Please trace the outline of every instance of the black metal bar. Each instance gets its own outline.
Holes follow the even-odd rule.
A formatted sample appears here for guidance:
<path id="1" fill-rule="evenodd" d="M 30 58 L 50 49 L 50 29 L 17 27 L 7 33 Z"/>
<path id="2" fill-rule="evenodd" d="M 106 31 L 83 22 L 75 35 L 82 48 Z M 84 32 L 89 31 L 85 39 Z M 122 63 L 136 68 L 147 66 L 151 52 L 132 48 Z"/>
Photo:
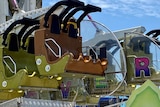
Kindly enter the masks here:
<path id="1" fill-rule="evenodd" d="M 12 29 L 18 24 L 25 25 L 26 26 L 30 26 L 34 25 L 39 24 L 39 20 L 31 19 L 27 18 L 23 18 L 23 19 L 18 20 L 12 23 L 6 30 L 3 35 L 3 40 L 2 44 L 6 46 L 5 41 L 6 43 L 7 36 Z M 24 33 L 24 30 L 23 28 L 23 32 L 20 33 Z"/>
<path id="2" fill-rule="evenodd" d="M 84 5 L 84 3 L 80 1 L 76 0 L 63 0 L 65 1 L 61 1 L 57 3 L 49 9 L 47 13 L 46 13 L 44 17 L 44 21 L 45 21 L 43 26 L 46 27 L 48 27 L 48 21 L 49 17 L 59 6 L 64 5 L 68 6 L 69 7 L 73 7 L 71 8 L 79 6 Z M 63 15 L 65 15 L 66 12 L 69 11 L 67 7 L 67 10 L 61 14 L 61 19 Z"/>

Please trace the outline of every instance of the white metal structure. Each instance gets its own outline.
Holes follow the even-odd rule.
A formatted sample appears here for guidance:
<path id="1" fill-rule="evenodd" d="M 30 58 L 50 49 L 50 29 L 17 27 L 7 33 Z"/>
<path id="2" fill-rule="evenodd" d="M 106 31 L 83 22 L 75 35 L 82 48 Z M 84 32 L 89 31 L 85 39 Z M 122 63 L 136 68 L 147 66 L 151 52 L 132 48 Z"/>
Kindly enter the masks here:
<path id="1" fill-rule="evenodd" d="M 22 98 L 16 98 L 2 103 L 1 102 L 0 107 L 73 107 L 77 104 L 73 102 L 59 101 L 51 100 L 53 101 L 49 100 L 42 100 L 36 99 Z"/>
<path id="2" fill-rule="evenodd" d="M 17 3 L 13 4 L 10 4 L 14 2 L 12 1 L 14 0 L 1 0 L 0 7 L 0 17 L 1 15 L 0 20 L 0 24 L 5 22 L 7 19 L 6 18 L 7 16 L 11 16 L 9 7 L 11 7 L 8 5 L 12 5 L 12 8 L 17 8 L 21 7 L 21 9 L 27 12 L 28 11 L 34 10 L 37 9 L 36 2 L 38 0 L 20 0 L 19 3 L 19 7 L 17 6 L 18 4 Z M 15 0 L 14 1 L 17 2 Z"/>

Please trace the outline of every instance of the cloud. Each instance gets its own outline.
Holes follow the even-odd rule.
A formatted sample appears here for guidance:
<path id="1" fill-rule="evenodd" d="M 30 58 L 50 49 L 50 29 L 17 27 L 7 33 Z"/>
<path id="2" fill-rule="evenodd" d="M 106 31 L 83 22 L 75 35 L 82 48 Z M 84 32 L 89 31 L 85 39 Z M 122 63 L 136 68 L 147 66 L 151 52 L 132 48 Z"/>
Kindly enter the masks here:
<path id="1" fill-rule="evenodd" d="M 87 3 L 91 3 L 90 4 L 96 5 L 102 8 L 103 10 L 104 11 L 110 14 L 115 15 L 117 12 L 118 14 L 116 15 L 121 15 L 119 14 L 126 15 L 130 15 L 138 17 L 147 16 L 151 16 L 155 17 L 160 18 L 160 8 L 159 10 L 160 3 L 159 1 L 147 0 L 81 0 L 84 1 Z"/>
<path id="2" fill-rule="evenodd" d="M 92 4 L 98 6 L 102 8 L 103 12 L 107 12 L 108 14 L 115 15 L 130 15 L 138 17 L 146 16 L 150 16 L 160 18 L 160 8 L 159 10 L 160 2 L 157 0 L 158 1 L 148 0 L 80 0 L 86 3 L 84 4 Z M 48 2 L 48 5 L 52 5 L 58 1 L 59 0 L 42 0 Z"/>

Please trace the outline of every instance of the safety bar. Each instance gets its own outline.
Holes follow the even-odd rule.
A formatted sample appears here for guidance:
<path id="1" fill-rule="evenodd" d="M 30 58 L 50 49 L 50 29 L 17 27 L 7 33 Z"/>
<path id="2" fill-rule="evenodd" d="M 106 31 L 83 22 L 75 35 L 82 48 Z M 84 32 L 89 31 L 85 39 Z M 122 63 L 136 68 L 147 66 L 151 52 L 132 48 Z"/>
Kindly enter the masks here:
<path id="1" fill-rule="evenodd" d="M 154 38 L 160 35 L 160 29 L 155 29 L 157 30 L 152 30 L 145 34 L 148 36 L 152 36 L 152 38 Z"/>
<path id="2" fill-rule="evenodd" d="M 69 13 L 68 14 L 64 19 L 63 22 L 63 29 L 62 29 L 65 33 L 65 28 L 66 30 L 67 23 L 72 16 L 77 12 L 81 10 L 84 10 L 85 6 L 82 6 L 78 7 L 74 9 Z"/>
<path id="3" fill-rule="evenodd" d="M 59 6 L 64 5 L 65 5 L 72 8 L 75 7 L 84 5 L 84 3 L 80 1 L 76 0 L 67 0 L 65 1 L 61 1 L 57 2 L 54 6 L 51 7 L 45 15 L 44 17 L 44 21 L 45 21 L 43 26 L 46 27 L 48 27 L 48 21 L 49 17 Z M 70 10 L 70 8 L 67 8 L 67 10 L 63 12 L 62 11 L 61 18 L 63 18 L 63 17 L 66 13 L 66 12 Z"/>
<path id="4" fill-rule="evenodd" d="M 63 22 L 64 26 L 63 31 L 66 29 L 67 23 L 72 16 L 77 12 L 81 10 L 85 12 L 82 14 L 81 15 L 78 19 L 77 22 L 78 28 L 80 25 L 80 23 L 87 14 L 91 12 L 95 12 L 99 11 L 100 13 L 101 9 L 101 8 L 88 4 L 89 5 L 84 6 L 80 6 L 74 9 L 69 13 L 68 14 L 65 18 Z"/>
<path id="5" fill-rule="evenodd" d="M 29 35 L 30 37 L 31 33 L 37 29 L 39 29 L 40 26 L 39 25 L 35 25 L 27 31 L 23 36 L 22 41 L 22 48 L 25 48 L 25 43 L 28 37 Z"/>
<path id="6" fill-rule="evenodd" d="M 41 26 L 38 24 L 33 25 L 35 24 L 31 25 L 33 24 L 29 25 L 31 24 L 25 24 L 25 26 L 19 31 L 18 36 L 18 40 L 21 41 L 21 39 L 26 31 L 29 27 L 30 25 L 31 27 L 36 25 L 37 26 Z M 33 31 L 32 30 L 32 32 L 33 32 Z"/>
<path id="7" fill-rule="evenodd" d="M 56 41 L 54 39 L 50 38 L 46 39 L 45 40 L 45 44 L 47 47 L 55 56 L 60 58 L 61 56 L 61 48 L 58 44 L 57 42 L 56 44 Z M 58 53 L 57 55 L 55 51 L 54 53 L 54 50 L 50 47 L 48 43 L 46 42 L 51 41 L 58 47 Z"/>
<path id="8" fill-rule="evenodd" d="M 99 7 L 88 4 L 88 6 L 87 4 L 84 12 L 78 19 L 77 22 L 77 26 L 80 27 L 80 23 L 87 14 L 93 12 L 101 12 L 101 8 Z"/>
<path id="9" fill-rule="evenodd" d="M 73 1 L 75 2 L 71 1 L 72 2 L 68 4 L 70 5 L 59 15 L 60 22 L 62 22 L 62 20 L 67 13 L 73 8 L 75 7 L 84 6 L 84 3 L 77 0 L 78 1 Z"/>
<path id="10" fill-rule="evenodd" d="M 18 24 L 22 24 L 26 26 L 26 27 L 29 26 L 27 27 L 34 25 L 39 24 L 39 21 L 34 19 L 24 18 L 19 20 L 18 20 L 12 23 L 6 30 L 3 35 L 3 40 L 2 45 L 6 45 L 5 46 L 8 44 L 5 44 L 7 37 L 10 31 Z M 23 31 L 24 34 L 25 30 L 25 28 Z M 22 37 L 17 37 L 20 38 Z"/>
<path id="11" fill-rule="evenodd" d="M 16 74 L 16 64 L 14 60 L 9 56 L 4 56 L 3 59 L 8 59 L 12 62 L 14 66 L 14 70 L 11 69 L 11 68 L 5 60 L 3 60 L 3 61 L 11 72 L 15 74 Z"/>

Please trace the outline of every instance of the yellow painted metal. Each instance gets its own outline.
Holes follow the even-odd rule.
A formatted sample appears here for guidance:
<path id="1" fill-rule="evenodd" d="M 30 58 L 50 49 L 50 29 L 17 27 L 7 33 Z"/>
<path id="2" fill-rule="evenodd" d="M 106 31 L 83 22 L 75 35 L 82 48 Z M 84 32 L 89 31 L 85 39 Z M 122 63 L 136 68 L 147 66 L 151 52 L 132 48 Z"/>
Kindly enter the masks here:
<path id="1" fill-rule="evenodd" d="M 159 89 L 151 80 L 147 80 L 141 87 L 133 91 L 126 104 L 127 104 L 126 107 L 139 107 L 137 106 L 142 107 L 159 107 L 160 103 L 160 91 Z"/>
<path id="2" fill-rule="evenodd" d="M 13 90 L 12 92 L 9 90 L 4 90 L 0 92 L 0 97 L 1 95 L 0 100 L 9 100 L 15 98 L 22 97 L 24 94 L 24 92 L 20 93 L 17 92 L 17 90 Z M 10 91 L 10 92 L 9 93 L 9 91 Z"/>
<path id="3" fill-rule="evenodd" d="M 32 77 L 29 76 L 28 73 L 27 69 L 21 69 L 17 71 L 16 70 L 16 74 L 13 74 L 13 75 L 9 77 L 5 75 L 5 70 L 3 64 L 4 66 L 3 61 L 3 57 L 2 59 L 3 54 L 2 51 L 3 53 L 3 48 L 0 48 L 0 69 L 1 67 L 0 72 L 0 90 L 9 89 L 7 90 L 14 89 L 18 89 L 23 86 L 32 87 L 47 88 L 58 88 L 59 84 L 57 80 L 54 78 L 51 79 L 47 77 L 40 77 L 37 75 L 36 75 Z"/>
<path id="4" fill-rule="evenodd" d="M 51 64 L 48 64 L 46 60 L 46 57 L 42 55 L 43 56 L 35 56 L 35 60 L 38 61 L 39 59 L 40 63 L 39 65 L 37 65 L 38 70 L 40 74 L 40 75 L 47 76 L 52 76 L 60 74 L 65 72 L 65 69 L 66 65 L 68 62 L 70 58 L 70 54 L 67 54 L 63 56 L 59 59 L 55 61 Z"/>

